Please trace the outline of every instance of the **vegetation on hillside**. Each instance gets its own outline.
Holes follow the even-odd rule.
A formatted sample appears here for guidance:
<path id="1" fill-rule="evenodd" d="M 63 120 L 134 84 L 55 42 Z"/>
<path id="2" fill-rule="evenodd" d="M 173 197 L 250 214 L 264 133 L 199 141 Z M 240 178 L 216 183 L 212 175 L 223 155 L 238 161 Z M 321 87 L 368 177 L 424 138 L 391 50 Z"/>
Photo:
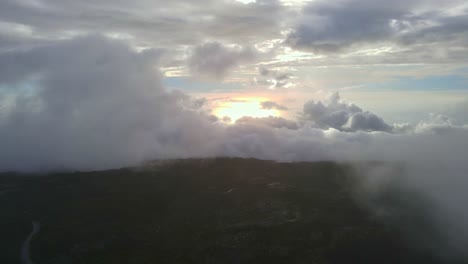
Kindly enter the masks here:
<path id="1" fill-rule="evenodd" d="M 0 209 L 2 213 L 0 220 L 1 246 L 0 263 L 18 263 L 21 244 L 31 231 L 31 221 L 40 221 L 41 231 L 32 239 L 31 256 L 36 263 L 290 263 L 412 263 L 467 263 L 444 258 L 434 248 L 437 235 L 424 210 L 428 209 L 425 198 L 390 184 L 377 195 L 369 196 L 361 192 L 360 178 L 350 165 L 327 162 L 309 163 L 279 163 L 249 159 L 217 159 L 172 161 L 148 164 L 144 167 L 94 172 L 59 173 L 50 175 L 19 175 L 3 173 L 0 177 Z M 379 214 L 375 207 L 382 208 Z"/>

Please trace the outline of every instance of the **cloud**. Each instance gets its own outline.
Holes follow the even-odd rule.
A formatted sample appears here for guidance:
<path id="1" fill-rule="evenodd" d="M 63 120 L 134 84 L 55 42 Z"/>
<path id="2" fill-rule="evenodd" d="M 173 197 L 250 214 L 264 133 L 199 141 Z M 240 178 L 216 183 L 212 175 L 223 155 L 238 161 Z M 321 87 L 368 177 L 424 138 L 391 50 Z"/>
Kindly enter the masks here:
<path id="1" fill-rule="evenodd" d="M 393 5 L 380 1 L 359 0 L 313 1 L 302 4 L 285 5 L 286 1 L 255 1 L 245 4 L 233 0 L 163 1 L 90 1 L 62 2 L 53 0 L 28 1 L 5 0 L 0 2 L 0 53 L 16 49 L 26 50 L 58 40 L 94 33 L 128 41 L 135 48 L 162 48 L 167 50 L 167 60 L 160 62 L 164 71 L 173 76 L 187 76 L 186 54 L 207 42 L 234 43 L 257 49 L 265 55 L 257 61 L 272 69 L 296 68 L 295 77 L 305 76 L 305 67 L 318 66 L 425 63 L 424 67 L 447 71 L 446 67 L 432 67 L 426 63 L 464 63 L 467 59 L 466 24 L 466 9 L 464 1 L 441 1 L 423 0 L 399 1 Z M 273 76 L 259 76 L 256 84 L 274 89 L 293 87 L 301 83 Z M 325 53 L 335 50 L 333 55 L 318 59 L 307 53 L 293 55 L 287 46 L 302 50 Z M 244 77 L 251 79 L 255 65 L 248 65 L 233 78 Z M 380 72 L 379 76 L 371 75 L 371 79 L 380 81 L 389 74 Z M 340 82 L 339 86 L 355 85 Z M 372 67 L 372 71 L 378 71 L 377 67 Z M 300 12 L 299 6 L 305 6 Z M 343 74 L 342 68 L 337 74 Z"/>
<path id="2" fill-rule="evenodd" d="M 363 111 L 362 109 L 353 104 L 349 104 L 341 100 L 341 99 L 338 93 L 334 93 L 328 100 L 326 103 L 321 102 L 309 101 L 304 105 L 303 114 L 304 120 L 311 121 L 320 128 L 324 129 L 333 128 L 342 131 L 378 131 L 391 132 L 393 127 L 387 124 L 383 119 L 372 113 Z"/>
<path id="3" fill-rule="evenodd" d="M 454 118 L 456 123 L 464 123 L 464 124 L 468 123 L 468 99 L 465 99 L 461 102 L 451 106 L 450 108 L 445 111 L 446 112 L 443 114 Z"/>
<path id="4" fill-rule="evenodd" d="M 245 116 L 237 120 L 235 124 L 238 125 L 261 125 L 273 128 L 285 128 L 289 129 L 294 130 L 299 128 L 299 125 L 294 121 L 288 120 L 284 118 L 280 117 L 272 117 L 274 116 L 259 118 Z"/>
<path id="5" fill-rule="evenodd" d="M 229 71 L 234 69 L 242 63 L 246 63 L 253 62 L 258 55 L 258 52 L 254 49 L 250 47 L 238 47 L 240 46 L 230 47 L 226 46 L 218 42 L 209 42 L 195 48 L 194 49 L 189 60 L 188 65 L 193 74 L 200 75 L 217 79 L 223 79 L 229 72 Z"/>
<path id="6" fill-rule="evenodd" d="M 258 84 L 262 84 L 264 83 L 268 85 L 270 89 L 282 88 L 286 88 L 291 87 L 292 83 L 288 81 L 292 76 L 291 74 L 283 72 L 273 70 L 269 70 L 263 67 L 259 67 L 259 73 L 261 77 L 261 78 L 257 79 L 256 77 L 255 82 Z"/>
<path id="7" fill-rule="evenodd" d="M 287 37 L 285 43 L 296 49 L 311 51 L 315 53 L 348 53 L 354 50 L 365 49 L 371 47 L 392 47 L 392 51 L 385 53 L 387 62 L 391 57 L 396 57 L 398 61 L 403 61 L 410 56 L 411 61 L 428 60 L 433 57 L 439 60 L 452 60 L 466 52 L 467 21 L 466 10 L 462 1 L 453 0 L 444 2 L 428 0 L 396 1 L 391 2 L 366 0 L 349 0 L 327 1 L 320 0 L 311 2 L 303 8 L 300 20 Z"/>
<path id="8" fill-rule="evenodd" d="M 145 0 L 139 1 L 88 1 L 64 2 L 52 0 L 30 1 L 5 0 L 0 2 L 0 20 L 12 24 L 9 28 L 14 30 L 13 34 L 2 34 L 2 29 L 0 25 L 0 39 L 5 38 L 11 39 L 9 47 L 13 47 L 15 38 L 23 36 L 31 41 L 50 39 L 55 40 L 80 34 L 99 33 L 132 40 L 139 46 L 153 46 L 171 48 L 202 43 L 207 39 L 215 39 L 229 42 L 236 41 L 244 43 L 254 40 L 262 40 L 280 37 L 280 24 L 284 9 L 278 1 L 258 1 L 248 4 L 227 0 L 199 0 L 195 1 L 181 0 L 176 0 L 169 2 L 160 0 L 150 1 Z"/>
<path id="9" fill-rule="evenodd" d="M 383 119 L 352 104 L 342 101 L 338 94 L 333 94 L 326 102 L 310 101 L 305 104 L 300 121 L 293 121 L 278 117 L 260 118 L 242 118 L 232 125 L 227 125 L 202 110 L 206 100 L 193 98 L 179 91 L 168 91 L 161 83 L 161 76 L 157 68 L 159 54 L 156 50 L 135 51 L 127 43 L 99 36 L 89 36 L 59 41 L 22 51 L 14 50 L 0 55 L 0 85 L 3 91 L 0 95 L 2 114 L 0 121 L 0 170 L 100 169 L 134 165 L 147 160 L 169 158 L 228 156 L 249 157 L 287 161 L 341 160 L 365 160 L 369 159 L 398 160 L 406 156 L 400 153 L 412 153 L 407 158 L 411 160 L 420 147 L 431 146 L 445 141 L 445 137 L 462 139 L 466 134 L 467 128 L 461 124 L 431 120 L 415 125 L 388 125 Z M 447 147 L 436 146 L 439 152 Z M 441 125 L 445 130 L 440 133 Z"/>
<path id="10" fill-rule="evenodd" d="M 407 7 L 403 8 L 399 8 L 399 4 L 392 5 L 381 1 L 355 0 L 351 1 L 346 0 L 333 2 L 325 1 L 315 1 L 304 8 L 303 12 L 304 16 L 303 20 L 288 37 L 287 43 L 294 47 L 299 48 L 311 49 L 316 52 L 337 52 L 348 46 L 361 42 L 373 42 L 383 40 L 391 37 L 398 32 L 398 28 L 392 27 L 391 21 L 407 16 Z"/>
<path id="11" fill-rule="evenodd" d="M 118 167 L 139 163 L 150 158 L 164 158 L 190 155 L 191 139 L 208 148 L 210 144 L 207 140 L 212 129 L 203 129 L 203 126 L 212 124 L 207 117 L 189 109 L 193 109 L 193 105 L 187 105 L 188 99 L 180 93 L 166 91 L 161 83 L 161 77 L 157 69 L 157 55 L 150 50 L 138 53 L 124 43 L 99 36 L 90 36 L 59 42 L 25 51 L 14 51 L 0 55 L 0 68 L 2 73 L 0 83 L 7 86 L 15 96 L 6 98 L 0 96 L 0 103 L 8 99 L 8 115 L 0 121 L 0 142 L 2 146 L 0 168 L 4 170 L 94 169 Z M 19 90 L 23 86 L 31 86 Z"/>
<path id="12" fill-rule="evenodd" d="M 406 124 L 408 123 L 394 125 L 394 133 L 420 134 L 449 134 L 455 131 L 462 131 L 467 129 L 468 127 L 466 124 L 455 119 L 442 114 L 430 114 L 428 119 L 419 121 L 417 124 Z"/>
<path id="13" fill-rule="evenodd" d="M 287 107 L 279 104 L 275 102 L 269 101 L 265 101 L 260 103 L 262 109 L 266 109 L 269 110 L 274 109 L 282 111 L 287 111 L 288 109 Z"/>
<path id="14" fill-rule="evenodd" d="M 392 69 L 382 73 L 374 65 L 423 63 L 423 74 L 447 72 L 447 68 L 455 68 L 453 63 L 464 64 L 468 58 L 468 21 L 466 1 L 408 0 L 387 1 L 365 0 L 309 1 L 299 14 L 275 0 L 259 0 L 246 4 L 228 0 L 59 1 L 55 0 L 29 1 L 1 0 L 0 9 L 0 171 L 81 170 L 105 169 L 133 165 L 153 159 L 224 156 L 249 157 L 282 161 L 403 161 L 411 165 L 408 177 L 413 180 L 412 185 L 433 196 L 443 209 L 438 215 L 455 246 L 467 243 L 466 184 L 468 133 L 466 104 L 414 124 L 389 124 L 381 117 L 343 100 L 336 94 L 324 101 L 309 101 L 304 105 L 299 121 L 277 117 L 259 118 L 245 117 L 230 126 L 204 111 L 206 100 L 195 98 L 181 92 L 167 90 L 161 82 L 163 77 L 158 69 L 162 65 L 183 76 L 187 64 L 193 75 L 221 80 L 239 67 L 261 61 L 271 69 L 260 68 L 257 82 L 273 89 L 290 87 L 293 75 L 282 70 L 294 67 L 359 65 L 358 70 L 344 67 L 348 76 L 339 78 L 346 82 L 346 77 L 359 72 L 358 83 L 378 82 L 396 75 L 421 74 L 406 67 L 397 73 Z M 289 53 L 284 45 L 325 56 Z M 330 69 L 324 67 L 310 78 L 325 76 L 328 81 L 336 77 L 326 75 Z M 262 102 L 263 108 L 286 110 L 284 106 L 271 102 Z M 372 64 L 371 72 L 360 69 L 366 64 Z M 166 62 L 162 60 L 163 50 L 170 55 Z M 234 42 L 243 46 L 226 45 Z M 249 73 L 255 74 L 254 64 Z M 183 55 L 192 52 L 187 60 Z"/>

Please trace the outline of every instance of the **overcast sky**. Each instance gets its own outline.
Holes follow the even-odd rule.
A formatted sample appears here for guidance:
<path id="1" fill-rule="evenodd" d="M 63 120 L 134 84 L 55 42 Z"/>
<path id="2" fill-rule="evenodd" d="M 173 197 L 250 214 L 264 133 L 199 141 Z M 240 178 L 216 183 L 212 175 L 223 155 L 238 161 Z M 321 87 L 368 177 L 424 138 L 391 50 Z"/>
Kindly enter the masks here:
<path id="1" fill-rule="evenodd" d="M 290 1 L 261 0 L 257 1 L 213 0 L 185 0 L 165 1 L 153 0 L 127 1 L 10 0 L 2 0 L 0 4 L 0 53 L 4 53 L 46 45 L 52 42 L 88 34 L 98 34 L 128 42 L 135 49 L 156 49 L 165 54 L 160 67 L 167 78 L 167 86 L 185 90 L 189 94 L 257 91 L 268 94 L 292 95 L 334 90 L 375 92 L 394 90 L 401 92 L 418 91 L 465 90 L 467 85 L 468 37 L 467 2 L 462 0 L 412 0 L 382 1 L 378 0 Z"/>

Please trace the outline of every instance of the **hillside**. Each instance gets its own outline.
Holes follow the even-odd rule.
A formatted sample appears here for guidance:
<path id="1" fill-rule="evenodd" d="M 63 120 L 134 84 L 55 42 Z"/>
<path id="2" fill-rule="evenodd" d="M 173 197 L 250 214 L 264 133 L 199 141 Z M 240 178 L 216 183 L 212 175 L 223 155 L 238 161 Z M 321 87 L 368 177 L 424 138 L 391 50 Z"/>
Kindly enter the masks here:
<path id="1" fill-rule="evenodd" d="M 390 186 L 378 196 L 368 197 L 359 192 L 360 178 L 349 165 L 324 162 L 316 163 L 279 163 L 249 159 L 198 159 L 150 163 L 143 167 L 94 172 L 59 173 L 45 176 L 5 174 L 0 175 L 0 209 L 2 213 L 0 220 L 1 246 L 0 263 L 19 263 L 21 246 L 31 230 L 33 221 L 40 223 L 40 230 L 31 240 L 31 258 L 37 263 L 257 263 L 448 263 L 432 249 L 435 245 L 427 241 L 435 240 L 436 233 L 424 214 L 424 199 L 403 189 Z M 382 217 L 371 210 L 367 199 L 393 213 L 390 217 Z"/>

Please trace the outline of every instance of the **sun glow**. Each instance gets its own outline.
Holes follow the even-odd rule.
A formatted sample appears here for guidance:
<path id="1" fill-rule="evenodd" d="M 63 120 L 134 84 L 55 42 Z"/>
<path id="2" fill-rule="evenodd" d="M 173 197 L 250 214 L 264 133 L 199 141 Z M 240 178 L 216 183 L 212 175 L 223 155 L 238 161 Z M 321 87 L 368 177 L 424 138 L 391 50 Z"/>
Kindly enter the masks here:
<path id="1" fill-rule="evenodd" d="M 233 123 L 244 116 L 255 117 L 260 118 L 258 117 L 280 116 L 279 111 L 274 109 L 263 109 L 261 106 L 261 102 L 269 100 L 265 98 L 236 98 L 221 103 L 214 109 L 214 114 L 221 119 L 227 117 Z"/>

